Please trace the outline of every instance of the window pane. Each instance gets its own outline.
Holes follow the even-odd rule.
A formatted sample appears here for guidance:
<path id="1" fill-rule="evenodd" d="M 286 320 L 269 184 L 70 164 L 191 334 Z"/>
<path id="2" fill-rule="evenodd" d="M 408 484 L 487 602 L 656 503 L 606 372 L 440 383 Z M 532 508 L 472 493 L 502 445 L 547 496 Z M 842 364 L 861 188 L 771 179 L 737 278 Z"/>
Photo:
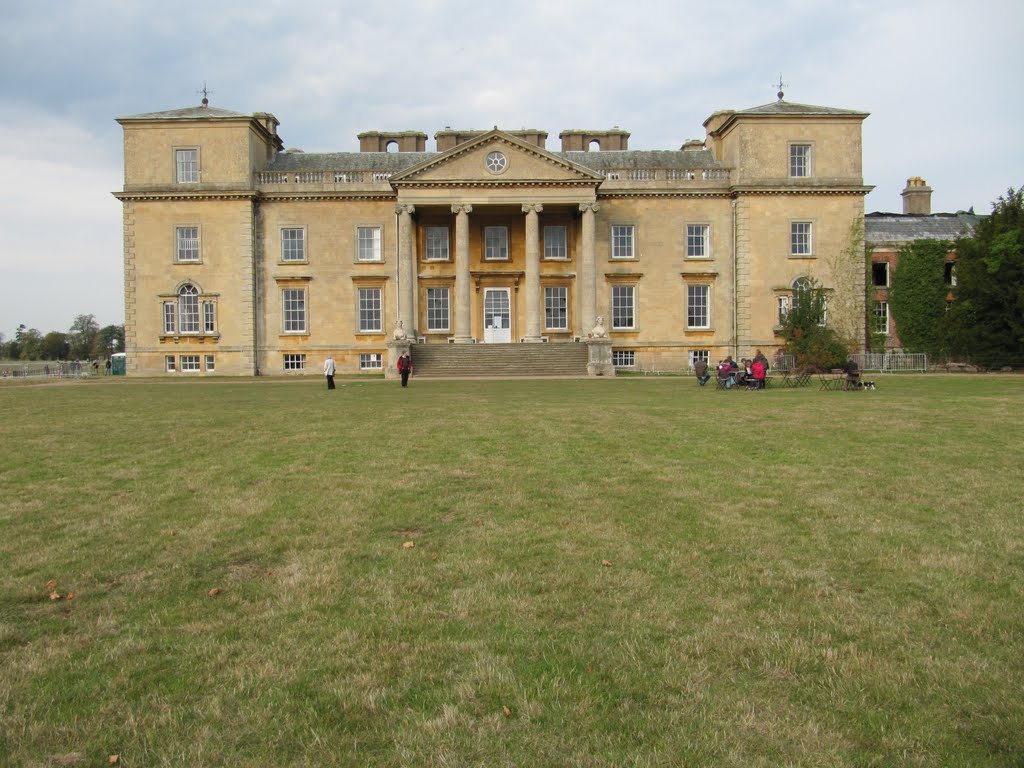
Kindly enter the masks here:
<path id="1" fill-rule="evenodd" d="M 287 353 L 283 357 L 283 364 L 284 370 L 291 370 L 300 371 L 305 369 L 306 354 Z"/>
<path id="2" fill-rule="evenodd" d="M 613 286 L 612 293 L 612 328 L 634 328 L 634 286 Z"/>
<path id="3" fill-rule="evenodd" d="M 544 229 L 544 259 L 567 259 L 567 240 L 566 227 L 562 226 L 546 226 Z"/>
<path id="4" fill-rule="evenodd" d="M 282 295 L 284 332 L 306 332 L 306 293 L 304 289 L 284 289 Z"/>
<path id="5" fill-rule="evenodd" d="M 179 292 L 178 308 L 179 312 L 179 329 L 182 334 L 199 333 L 199 308 L 198 289 L 190 284 L 181 288 Z"/>
<path id="6" fill-rule="evenodd" d="M 567 287 L 545 287 L 545 328 L 553 330 L 564 330 L 568 329 L 567 312 Z"/>
<path id="7" fill-rule="evenodd" d="M 708 225 L 687 225 L 687 258 L 705 258 L 710 255 L 709 244 L 709 229 Z"/>
<path id="8" fill-rule="evenodd" d="M 633 258 L 634 254 L 634 229 L 633 225 L 614 225 L 612 228 L 612 258 Z"/>
<path id="9" fill-rule="evenodd" d="M 449 288 L 427 288 L 427 322 L 428 330 L 441 332 L 449 330 L 450 324 L 449 301 Z"/>
<path id="10" fill-rule="evenodd" d="M 790 145 L 790 177 L 808 177 L 810 174 L 810 145 L 798 144 Z"/>
<path id="11" fill-rule="evenodd" d="M 176 150 L 176 178 L 179 183 L 193 183 L 198 182 L 198 150 Z"/>
<path id="12" fill-rule="evenodd" d="M 445 261 L 449 260 L 449 231 L 447 227 L 428 227 L 426 234 L 427 241 L 426 246 L 426 260 L 431 261 Z"/>
<path id="13" fill-rule="evenodd" d="M 359 332 L 381 332 L 382 326 L 381 288 L 361 288 L 358 292 L 358 299 L 359 305 L 358 310 Z"/>
<path id="14" fill-rule="evenodd" d="M 305 261 L 304 235 L 304 230 L 300 228 L 290 228 L 282 230 L 282 261 Z"/>
<path id="15" fill-rule="evenodd" d="M 793 222 L 791 225 L 791 255 L 808 255 L 812 254 L 812 224 L 809 222 Z"/>
<path id="16" fill-rule="evenodd" d="M 502 226 L 490 226 L 485 228 L 485 259 L 490 260 L 504 260 L 508 258 L 508 232 L 506 227 Z"/>
<path id="17" fill-rule="evenodd" d="M 383 366 L 381 353 L 361 353 L 359 357 L 361 370 L 380 370 Z"/>
<path id="18" fill-rule="evenodd" d="M 687 287 L 687 327 L 692 328 L 709 328 L 709 302 L 710 286 L 704 285 L 692 285 Z"/>
<path id="19" fill-rule="evenodd" d="M 214 315 L 214 302 L 203 302 L 204 331 L 206 333 L 213 333 L 215 330 Z"/>
<path id="20" fill-rule="evenodd" d="M 176 249 L 178 261 L 199 261 L 199 253 L 198 227 L 180 227 L 176 229 L 177 239 L 177 245 Z"/>
<path id="21" fill-rule="evenodd" d="M 171 302 L 165 302 L 163 305 L 163 318 L 164 334 L 173 334 L 175 331 L 175 322 L 176 310 L 175 303 Z"/>
<path id="22" fill-rule="evenodd" d="M 381 231 L 379 227 L 359 227 L 357 230 L 357 261 L 381 261 Z"/>
<path id="23" fill-rule="evenodd" d="M 889 330 L 888 313 L 888 306 L 887 302 L 877 302 L 873 308 L 873 328 L 874 332 L 882 334 L 888 334 Z"/>

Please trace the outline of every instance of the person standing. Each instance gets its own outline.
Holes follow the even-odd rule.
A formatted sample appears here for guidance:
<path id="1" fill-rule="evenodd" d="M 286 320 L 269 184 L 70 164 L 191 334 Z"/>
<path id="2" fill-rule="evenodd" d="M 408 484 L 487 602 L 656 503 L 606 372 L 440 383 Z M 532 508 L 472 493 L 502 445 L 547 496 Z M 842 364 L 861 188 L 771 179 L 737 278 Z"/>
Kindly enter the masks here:
<path id="1" fill-rule="evenodd" d="M 412 361 L 408 352 L 404 352 L 399 358 L 397 366 L 401 376 L 402 387 L 407 387 L 409 378 L 412 372 Z"/>
<path id="2" fill-rule="evenodd" d="M 328 391 L 335 389 L 334 376 L 336 369 L 336 364 L 331 354 L 328 354 L 324 364 L 324 373 L 326 377 Z"/>

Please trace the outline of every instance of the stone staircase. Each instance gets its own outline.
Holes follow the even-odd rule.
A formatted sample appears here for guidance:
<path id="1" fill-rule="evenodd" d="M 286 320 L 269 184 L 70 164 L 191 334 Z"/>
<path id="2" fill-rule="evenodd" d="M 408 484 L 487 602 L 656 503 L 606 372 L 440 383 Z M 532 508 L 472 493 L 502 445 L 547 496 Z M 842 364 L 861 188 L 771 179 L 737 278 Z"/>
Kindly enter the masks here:
<path id="1" fill-rule="evenodd" d="M 499 377 L 587 376 L 588 348 L 584 343 L 511 343 L 503 344 L 414 344 L 411 352 L 415 377 Z"/>

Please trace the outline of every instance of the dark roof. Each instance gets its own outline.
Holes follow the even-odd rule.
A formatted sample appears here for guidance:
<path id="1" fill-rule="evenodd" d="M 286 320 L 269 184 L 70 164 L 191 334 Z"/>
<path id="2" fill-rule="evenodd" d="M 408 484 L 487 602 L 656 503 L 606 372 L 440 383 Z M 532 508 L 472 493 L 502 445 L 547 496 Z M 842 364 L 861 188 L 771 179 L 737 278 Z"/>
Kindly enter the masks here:
<path id="1" fill-rule="evenodd" d="M 253 115 L 205 105 L 194 107 L 189 107 L 173 110 L 139 114 L 122 117 L 117 120 L 157 120 L 162 119 L 171 120 L 175 119 L 226 118 L 251 118 Z"/>
<path id="2" fill-rule="evenodd" d="M 939 213 L 928 215 L 913 215 L 878 212 L 865 214 L 865 239 L 868 244 L 899 243 L 906 243 L 922 239 L 954 241 L 959 237 L 971 235 L 979 217 L 970 213 Z"/>
<path id="3" fill-rule="evenodd" d="M 738 111 L 737 115 L 846 115 L 855 116 L 868 114 L 863 111 L 788 102 L 780 99 L 774 102 L 756 107 Z"/>

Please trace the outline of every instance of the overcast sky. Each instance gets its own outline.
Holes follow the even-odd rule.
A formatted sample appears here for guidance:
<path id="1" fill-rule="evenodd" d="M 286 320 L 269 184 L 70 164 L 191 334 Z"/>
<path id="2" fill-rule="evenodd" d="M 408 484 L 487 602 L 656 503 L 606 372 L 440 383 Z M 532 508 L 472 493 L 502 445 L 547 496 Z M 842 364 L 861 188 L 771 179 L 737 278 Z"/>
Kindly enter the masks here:
<path id="1" fill-rule="evenodd" d="M 170 3 L 147 0 L 0 0 L 4 20 L 0 30 L 0 220 L 6 233 L 0 253 L 0 331 L 10 338 L 20 322 L 44 332 L 67 329 L 77 314 L 94 314 L 101 325 L 123 323 L 122 205 L 109 194 L 123 184 L 121 116 L 198 105 L 205 80 L 212 105 L 242 112 L 269 111 L 277 116 L 285 145 L 313 151 L 357 151 L 359 131 L 420 130 L 432 137 L 440 128 L 536 128 L 549 131 L 548 149 L 557 150 L 560 130 L 624 127 L 632 149 L 676 149 L 687 139 L 704 137 L 702 123 L 714 110 L 749 108 L 774 101 L 780 72 L 787 101 L 863 110 L 872 114 L 864 123 L 864 179 L 876 189 L 867 197 L 866 210 L 902 211 L 900 194 L 909 176 L 922 175 L 933 188 L 933 211 L 988 210 L 1006 188 L 1024 186 L 1024 67 L 1019 52 L 1024 26 L 1024 4 L 1020 0 L 754 1 L 611 0 L 432 0 L 377 2 L 342 0 L 180 0 Z"/>

